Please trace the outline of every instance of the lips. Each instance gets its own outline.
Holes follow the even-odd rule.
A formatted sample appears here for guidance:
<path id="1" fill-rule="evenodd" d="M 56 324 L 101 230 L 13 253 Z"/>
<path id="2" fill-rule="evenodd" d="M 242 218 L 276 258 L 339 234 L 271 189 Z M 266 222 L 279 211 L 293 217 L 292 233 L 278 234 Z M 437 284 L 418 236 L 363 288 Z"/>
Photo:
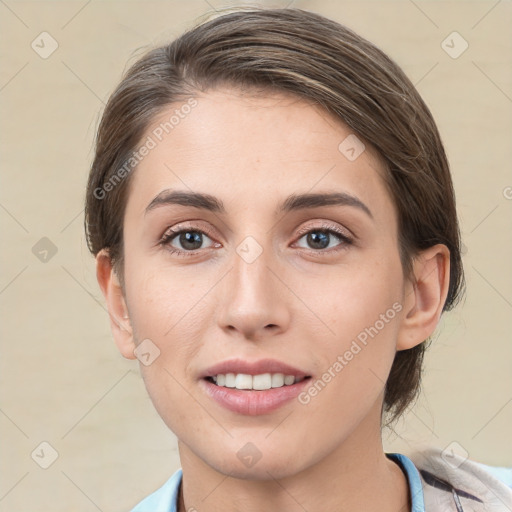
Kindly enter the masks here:
<path id="1" fill-rule="evenodd" d="M 250 361 L 239 359 L 231 359 L 212 366 L 202 372 L 199 379 L 200 388 L 205 394 L 227 410 L 240 414 L 251 416 L 269 414 L 293 401 L 297 396 L 308 384 L 312 376 L 305 371 L 274 359 L 264 359 L 256 361 Z"/>

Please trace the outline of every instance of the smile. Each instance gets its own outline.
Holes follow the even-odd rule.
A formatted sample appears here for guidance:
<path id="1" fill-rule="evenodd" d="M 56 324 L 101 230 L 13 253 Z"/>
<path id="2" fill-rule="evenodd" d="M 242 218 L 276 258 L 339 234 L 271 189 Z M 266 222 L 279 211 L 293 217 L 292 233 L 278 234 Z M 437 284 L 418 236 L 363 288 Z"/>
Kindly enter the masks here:
<path id="1" fill-rule="evenodd" d="M 266 373 L 254 375 L 239 373 L 229 373 L 225 374 L 220 374 L 206 378 L 218 386 L 228 388 L 235 388 L 239 390 L 267 390 L 273 388 L 279 388 L 292 385 L 305 379 L 307 377 L 297 377 L 293 375 L 286 375 L 282 373 Z"/>

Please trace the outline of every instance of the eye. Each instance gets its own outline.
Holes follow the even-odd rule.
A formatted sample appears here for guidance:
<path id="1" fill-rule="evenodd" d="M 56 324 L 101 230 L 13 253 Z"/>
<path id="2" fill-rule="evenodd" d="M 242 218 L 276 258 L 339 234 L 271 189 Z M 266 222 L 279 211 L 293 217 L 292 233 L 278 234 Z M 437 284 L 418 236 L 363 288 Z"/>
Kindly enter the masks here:
<path id="1" fill-rule="evenodd" d="M 327 249 L 333 249 L 333 252 L 344 249 L 353 243 L 352 239 L 345 233 L 338 228 L 333 226 L 326 226 L 324 225 L 320 227 L 302 229 L 299 233 L 300 237 L 298 241 L 305 239 L 306 243 L 310 245 L 307 247 L 301 246 L 304 248 L 313 250 L 315 252 L 331 252 L 331 250 L 327 251 Z M 337 238 L 338 244 L 335 243 Z"/>
<path id="2" fill-rule="evenodd" d="M 215 244 L 212 243 L 206 247 L 202 247 L 205 238 L 212 242 L 211 238 L 203 230 L 188 228 L 179 229 L 169 228 L 164 234 L 159 242 L 160 245 L 164 246 L 172 253 L 174 253 L 180 256 L 189 256 L 194 255 L 197 250 L 211 247 Z"/>
<path id="3" fill-rule="evenodd" d="M 171 253 L 180 257 L 193 256 L 197 255 L 201 249 L 207 249 L 213 247 L 219 247 L 222 245 L 212 241 L 207 230 L 186 227 L 181 229 L 173 228 L 168 228 L 159 241 L 159 245 L 163 246 Z M 330 253 L 345 249 L 354 242 L 352 238 L 339 228 L 335 226 L 327 225 L 317 227 L 301 229 L 298 234 L 299 238 L 297 243 L 304 239 L 309 246 L 298 246 L 316 254 L 321 253 Z M 211 242 L 204 247 L 205 238 Z"/>

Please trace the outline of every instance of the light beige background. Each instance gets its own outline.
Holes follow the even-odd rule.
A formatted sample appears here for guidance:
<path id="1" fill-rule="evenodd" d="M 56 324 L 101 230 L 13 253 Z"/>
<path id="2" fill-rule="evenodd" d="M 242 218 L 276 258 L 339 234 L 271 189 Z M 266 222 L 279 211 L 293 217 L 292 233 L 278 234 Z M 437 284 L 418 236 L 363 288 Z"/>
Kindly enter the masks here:
<path id="1" fill-rule="evenodd" d="M 0 3 L 2 58 L 0 77 L 2 184 L 0 191 L 0 222 L 2 233 L 0 292 L 2 350 L 0 422 L 0 511 L 124 511 L 158 487 L 179 467 L 175 439 L 154 411 L 139 375 L 138 362 L 123 359 L 114 347 L 102 298 L 95 279 L 93 261 L 86 248 L 83 230 L 83 201 L 94 132 L 103 105 L 138 48 L 173 39 L 213 7 L 224 5 L 217 1 L 23 1 L 5 0 Z M 432 445 L 444 448 L 454 441 L 474 459 L 493 465 L 512 465 L 512 346 L 510 333 L 512 310 L 512 173 L 512 80 L 511 1 L 294 1 L 293 6 L 313 10 L 347 25 L 376 43 L 402 66 L 426 101 L 438 123 L 451 162 L 466 253 L 464 257 L 468 286 L 466 303 L 443 319 L 438 338 L 427 355 L 423 394 L 414 409 L 390 432 L 384 432 L 384 450 L 408 453 L 417 446 Z M 443 40 L 456 30 L 470 46 L 455 60 L 440 47 Z M 58 42 L 58 49 L 44 60 L 30 46 L 44 30 Z M 58 251 L 44 263 L 33 252 L 34 245 L 47 236 Z M 38 446 L 45 440 L 58 452 L 58 459 L 46 470 L 37 464 L 50 461 L 51 449 Z M 289 1 L 278 1 L 266 5 L 285 7 Z"/>

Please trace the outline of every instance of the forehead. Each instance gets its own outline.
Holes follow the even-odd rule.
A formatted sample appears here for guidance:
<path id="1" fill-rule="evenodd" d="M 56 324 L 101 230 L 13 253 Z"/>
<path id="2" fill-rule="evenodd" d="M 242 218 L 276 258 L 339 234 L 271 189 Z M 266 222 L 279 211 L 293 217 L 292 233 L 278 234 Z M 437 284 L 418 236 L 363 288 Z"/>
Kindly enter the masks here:
<path id="1" fill-rule="evenodd" d="M 277 202 L 290 192 L 340 190 L 357 196 L 379 208 L 393 208 L 384 180 L 385 169 L 376 151 L 357 137 L 348 126 L 319 106 L 296 96 L 280 93 L 245 91 L 233 88 L 223 88 L 196 95 L 192 102 L 186 99 L 168 106 L 157 115 L 143 136 L 142 143 L 149 141 L 150 149 L 134 171 L 128 204 L 140 212 L 161 190 L 176 188 L 212 194 L 243 207 L 250 195 L 251 204 L 273 208 Z"/>

